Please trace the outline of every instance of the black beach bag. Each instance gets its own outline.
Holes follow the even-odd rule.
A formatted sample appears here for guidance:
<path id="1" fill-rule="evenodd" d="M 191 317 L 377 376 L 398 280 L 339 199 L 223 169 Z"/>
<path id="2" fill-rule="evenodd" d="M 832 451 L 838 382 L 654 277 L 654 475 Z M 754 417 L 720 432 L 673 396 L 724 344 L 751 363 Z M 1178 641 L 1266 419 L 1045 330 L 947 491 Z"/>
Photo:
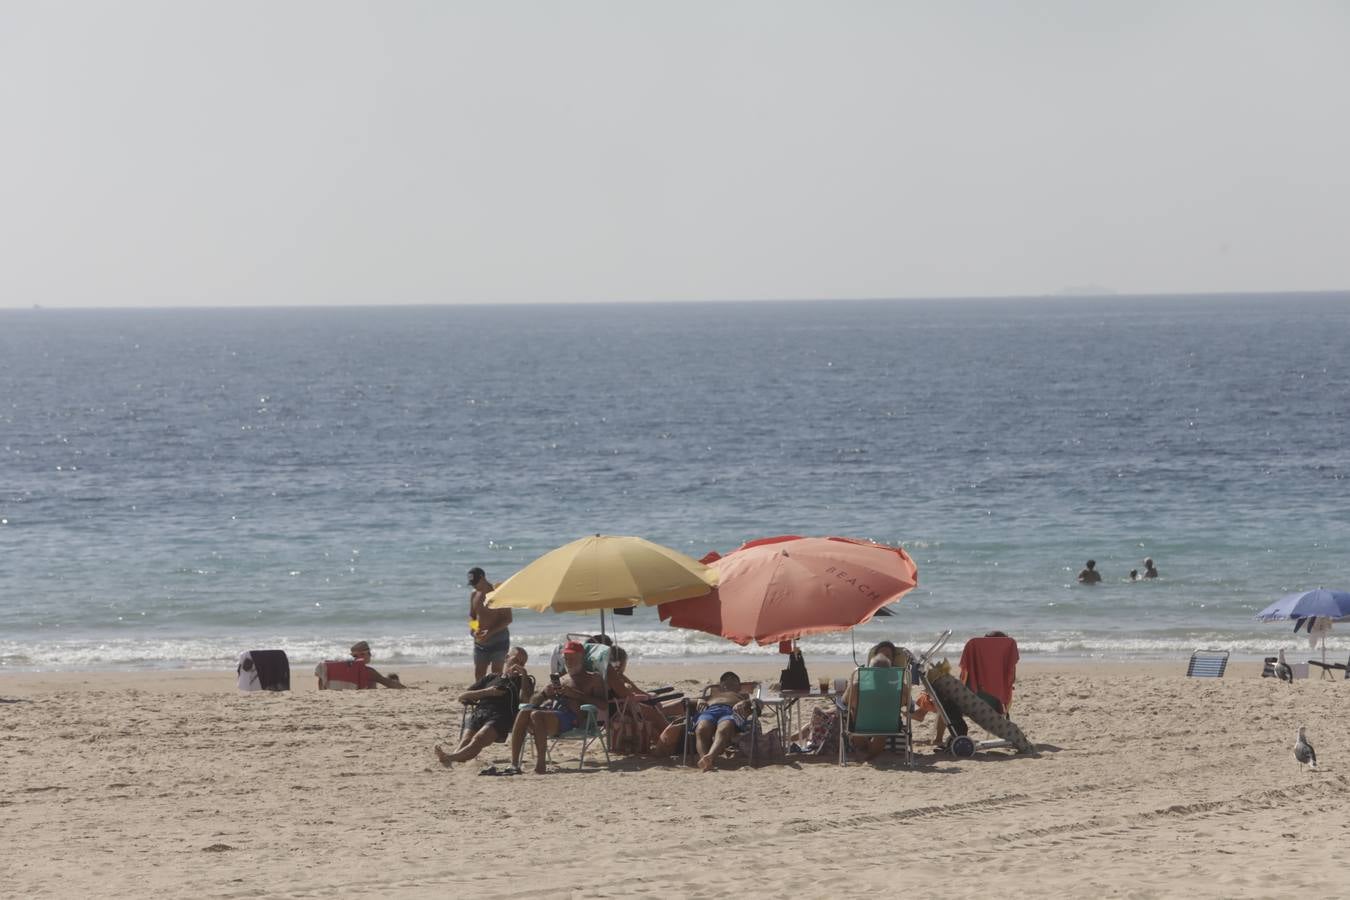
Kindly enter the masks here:
<path id="1" fill-rule="evenodd" d="M 810 691 L 810 680 L 801 651 L 794 649 L 789 656 L 788 665 L 780 674 L 780 689 L 790 691 Z"/>

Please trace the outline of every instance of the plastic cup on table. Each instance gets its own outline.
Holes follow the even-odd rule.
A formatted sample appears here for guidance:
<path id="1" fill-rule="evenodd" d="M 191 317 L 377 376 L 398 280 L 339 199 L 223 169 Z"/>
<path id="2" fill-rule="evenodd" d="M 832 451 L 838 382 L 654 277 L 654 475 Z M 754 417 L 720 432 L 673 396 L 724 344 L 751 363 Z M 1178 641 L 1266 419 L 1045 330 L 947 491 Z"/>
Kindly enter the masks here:
<path id="1" fill-rule="evenodd" d="M 847 689 L 848 679 L 840 677 L 834 679 L 833 685 L 836 693 L 841 694 Z"/>
<path id="2" fill-rule="evenodd" d="M 824 695 L 829 693 L 830 685 L 830 679 L 822 677 L 818 679 L 821 694 Z"/>

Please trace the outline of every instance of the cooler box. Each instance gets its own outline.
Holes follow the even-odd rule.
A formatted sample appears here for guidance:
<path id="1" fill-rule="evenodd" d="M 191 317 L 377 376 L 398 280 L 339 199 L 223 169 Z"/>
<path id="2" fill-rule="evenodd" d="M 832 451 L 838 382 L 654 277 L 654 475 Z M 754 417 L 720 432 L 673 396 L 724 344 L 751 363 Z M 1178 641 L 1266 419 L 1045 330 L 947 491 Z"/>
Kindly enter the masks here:
<path id="1" fill-rule="evenodd" d="M 241 653 L 238 658 L 237 667 L 237 685 L 239 690 L 247 692 L 258 691 L 290 691 L 290 674 L 288 658 L 283 650 L 249 650 Z"/>
<path id="2" fill-rule="evenodd" d="M 369 689 L 374 687 L 374 682 L 364 660 L 331 660 L 318 663 L 315 668 L 315 674 L 318 679 L 319 690 L 340 689 Z"/>

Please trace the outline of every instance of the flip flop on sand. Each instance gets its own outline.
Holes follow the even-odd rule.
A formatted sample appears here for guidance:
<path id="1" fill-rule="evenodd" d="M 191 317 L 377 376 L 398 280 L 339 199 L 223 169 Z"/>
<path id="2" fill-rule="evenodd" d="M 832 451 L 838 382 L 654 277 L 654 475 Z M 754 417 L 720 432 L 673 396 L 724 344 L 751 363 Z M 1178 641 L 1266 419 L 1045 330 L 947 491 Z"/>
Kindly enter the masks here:
<path id="1" fill-rule="evenodd" d="M 522 770 L 515 766 L 508 766 L 500 772 L 498 774 L 510 776 L 513 775 L 518 775 L 522 774 Z"/>
<path id="2" fill-rule="evenodd" d="M 494 776 L 503 775 L 508 773 L 500 770 L 494 765 L 481 769 L 478 774 L 481 776 Z"/>

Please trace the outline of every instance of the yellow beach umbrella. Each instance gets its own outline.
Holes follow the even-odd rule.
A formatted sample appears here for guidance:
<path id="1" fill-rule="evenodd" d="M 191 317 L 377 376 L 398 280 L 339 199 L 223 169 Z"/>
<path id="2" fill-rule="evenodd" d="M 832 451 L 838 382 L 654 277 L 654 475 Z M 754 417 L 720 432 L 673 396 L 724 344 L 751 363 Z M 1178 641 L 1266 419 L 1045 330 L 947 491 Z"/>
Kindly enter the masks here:
<path id="1" fill-rule="evenodd" d="M 566 544 L 529 563 L 487 596 L 488 607 L 581 612 L 630 607 L 641 604 L 649 605 L 706 595 L 719 583 L 716 571 L 677 551 L 638 537 L 595 535 Z"/>

